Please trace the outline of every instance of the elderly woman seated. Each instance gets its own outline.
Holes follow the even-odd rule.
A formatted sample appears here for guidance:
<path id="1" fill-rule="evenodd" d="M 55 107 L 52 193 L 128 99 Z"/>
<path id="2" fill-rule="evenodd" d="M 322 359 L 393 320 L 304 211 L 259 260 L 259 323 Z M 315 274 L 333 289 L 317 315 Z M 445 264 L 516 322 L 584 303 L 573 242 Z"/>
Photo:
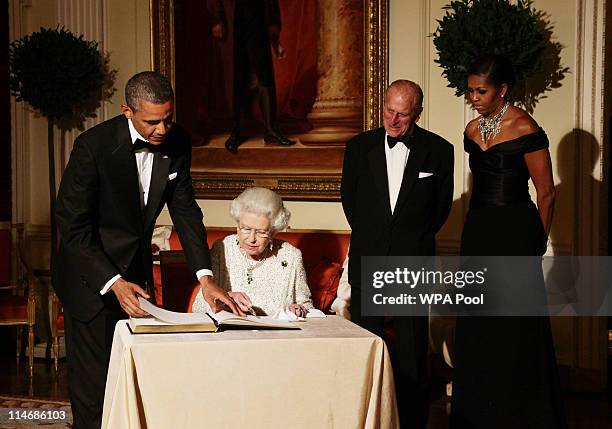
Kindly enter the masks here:
<path id="1" fill-rule="evenodd" d="M 291 214 L 284 206 L 281 197 L 267 188 L 249 188 L 240 194 L 230 205 L 230 215 L 237 223 L 237 234 L 233 234 L 215 242 L 211 250 L 212 268 L 216 283 L 226 290 L 243 311 L 263 315 L 273 315 L 281 310 L 289 310 L 298 316 L 304 316 L 313 307 L 300 250 L 287 242 L 274 239 L 276 233 L 287 228 Z M 193 312 L 208 312 L 210 308 L 200 293 L 194 302 Z"/>

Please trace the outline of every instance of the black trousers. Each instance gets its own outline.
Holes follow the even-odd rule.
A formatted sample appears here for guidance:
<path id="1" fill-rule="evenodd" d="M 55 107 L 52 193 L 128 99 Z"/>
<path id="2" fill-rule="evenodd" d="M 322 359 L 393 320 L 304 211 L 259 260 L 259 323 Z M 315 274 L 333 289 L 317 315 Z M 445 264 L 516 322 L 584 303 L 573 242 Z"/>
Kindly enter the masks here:
<path id="1" fill-rule="evenodd" d="M 426 429 L 429 415 L 428 355 L 428 316 L 397 317 L 369 316 L 362 316 L 361 307 L 361 291 L 353 286 L 351 296 L 351 320 L 360 326 L 385 339 L 389 352 L 393 369 L 397 403 L 401 427 L 419 429 Z"/>
<path id="2" fill-rule="evenodd" d="M 105 387 L 115 326 L 118 320 L 128 317 L 120 307 L 113 293 L 109 291 L 103 298 L 105 306 L 94 318 L 86 322 L 78 320 L 65 313 L 65 335 L 68 369 L 68 379 L 74 429 L 91 428 L 100 429 L 101 425 Z"/>
<path id="3" fill-rule="evenodd" d="M 251 85 L 253 76 L 256 76 L 259 97 L 264 90 L 269 100 L 269 110 L 268 115 L 271 121 L 276 121 L 276 92 L 273 63 L 268 30 L 265 22 L 263 2 L 249 0 L 236 3 L 234 21 L 233 74 L 232 118 L 235 126 L 240 123 L 241 113 L 249 104 L 248 90 Z M 266 113 L 262 111 L 265 120 Z"/>

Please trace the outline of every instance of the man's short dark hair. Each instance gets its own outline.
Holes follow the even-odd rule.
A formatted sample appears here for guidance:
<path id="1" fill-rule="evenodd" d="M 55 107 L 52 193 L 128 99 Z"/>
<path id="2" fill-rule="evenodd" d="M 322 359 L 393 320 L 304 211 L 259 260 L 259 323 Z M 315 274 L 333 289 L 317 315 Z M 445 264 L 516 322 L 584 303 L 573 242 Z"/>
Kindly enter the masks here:
<path id="1" fill-rule="evenodd" d="M 130 78 L 127 83 L 125 89 L 125 97 L 127 105 L 134 111 L 139 110 L 141 101 L 146 101 L 157 104 L 162 104 L 174 99 L 174 93 L 170 81 L 164 76 L 157 72 L 151 71 L 147 71 L 138 73 Z"/>

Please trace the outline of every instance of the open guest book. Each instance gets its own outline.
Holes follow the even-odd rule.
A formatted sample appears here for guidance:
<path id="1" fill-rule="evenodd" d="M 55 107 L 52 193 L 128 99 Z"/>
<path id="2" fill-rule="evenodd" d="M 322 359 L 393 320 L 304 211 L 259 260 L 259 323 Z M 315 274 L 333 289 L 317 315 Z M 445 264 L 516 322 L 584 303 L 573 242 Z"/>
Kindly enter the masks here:
<path id="1" fill-rule="evenodd" d="M 242 317 L 226 311 L 221 311 L 217 313 L 185 313 L 169 311 L 158 307 L 143 298 L 139 297 L 140 308 L 148 313 L 153 317 L 137 318 L 130 318 L 128 324 L 131 332 L 136 334 L 145 333 L 173 333 L 196 332 L 215 332 L 230 329 L 301 329 L 293 322 L 284 321 L 264 316 L 248 316 Z"/>

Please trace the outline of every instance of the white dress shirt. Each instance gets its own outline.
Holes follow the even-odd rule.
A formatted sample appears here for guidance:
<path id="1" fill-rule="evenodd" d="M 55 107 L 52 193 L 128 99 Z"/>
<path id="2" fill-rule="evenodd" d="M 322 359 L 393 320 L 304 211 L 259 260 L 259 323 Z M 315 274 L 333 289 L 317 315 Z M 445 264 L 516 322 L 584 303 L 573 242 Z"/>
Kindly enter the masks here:
<path id="1" fill-rule="evenodd" d="M 141 209 L 145 209 L 148 199 L 149 191 L 153 165 L 154 153 L 151 153 L 148 149 L 145 148 L 135 151 L 135 156 L 138 174 L 140 195 L 140 201 Z M 135 128 L 131 119 L 128 119 L 128 125 L 132 144 L 139 139 L 148 142 L 145 138 L 143 138 Z M 117 274 L 109 280 L 101 290 L 100 294 L 104 295 L 121 275 Z M 196 272 L 197 280 L 206 275 L 213 276 L 212 270 L 207 269 L 201 269 Z"/>
<path id="2" fill-rule="evenodd" d="M 404 143 L 398 143 L 392 148 L 388 147 L 387 140 L 388 135 L 386 133 L 385 138 L 385 151 L 387 171 L 389 190 L 389 197 L 391 209 L 391 213 L 393 214 L 396 205 L 402 182 L 405 168 L 410 151 Z"/>

